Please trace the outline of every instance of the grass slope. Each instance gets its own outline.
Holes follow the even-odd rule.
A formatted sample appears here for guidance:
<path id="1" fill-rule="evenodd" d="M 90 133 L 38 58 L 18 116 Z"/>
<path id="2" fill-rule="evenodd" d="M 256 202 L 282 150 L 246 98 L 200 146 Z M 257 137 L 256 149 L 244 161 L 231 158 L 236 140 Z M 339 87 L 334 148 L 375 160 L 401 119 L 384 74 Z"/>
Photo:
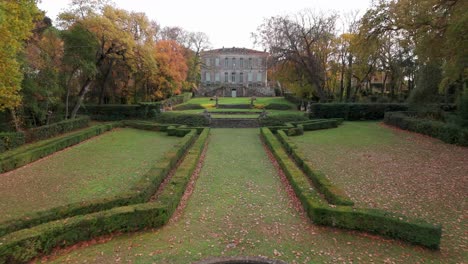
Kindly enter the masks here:
<path id="1" fill-rule="evenodd" d="M 111 196 L 129 188 L 159 159 L 174 145 L 178 142 L 179 138 L 169 137 L 164 133 L 131 129 L 117 129 L 101 136 L 93 138 L 83 143 L 13 171 L 0 175 L 0 221 L 18 217 L 27 212 L 38 211 L 57 206 L 94 198 Z"/>
<path id="2" fill-rule="evenodd" d="M 55 259 L 54 263 L 113 263 L 120 262 L 143 263 L 189 263 L 212 256 L 259 255 L 285 260 L 289 263 L 396 263 L 439 262 L 462 262 L 461 256 L 447 256 L 442 252 L 435 252 L 401 242 L 373 237 L 365 234 L 315 226 L 294 209 L 288 196 L 262 146 L 256 129 L 213 129 L 204 165 L 192 196 L 179 220 L 157 230 L 115 236 L 106 242 L 74 250 Z"/>

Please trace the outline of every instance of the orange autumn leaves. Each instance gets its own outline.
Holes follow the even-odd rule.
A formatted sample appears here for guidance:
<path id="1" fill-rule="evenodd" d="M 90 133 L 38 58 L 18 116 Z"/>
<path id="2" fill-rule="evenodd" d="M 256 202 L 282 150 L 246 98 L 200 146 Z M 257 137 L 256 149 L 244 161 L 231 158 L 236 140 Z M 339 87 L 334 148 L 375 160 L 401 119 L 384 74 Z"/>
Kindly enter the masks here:
<path id="1" fill-rule="evenodd" d="M 163 95 L 161 90 L 169 90 L 176 94 L 180 93 L 183 82 L 186 80 L 188 68 L 184 54 L 184 48 L 182 47 L 176 42 L 172 40 L 161 40 L 156 43 L 154 49 L 154 55 L 157 62 L 159 73 L 154 80 L 156 86 L 160 88 L 154 92 L 156 92 L 155 96 L 158 97 Z"/>

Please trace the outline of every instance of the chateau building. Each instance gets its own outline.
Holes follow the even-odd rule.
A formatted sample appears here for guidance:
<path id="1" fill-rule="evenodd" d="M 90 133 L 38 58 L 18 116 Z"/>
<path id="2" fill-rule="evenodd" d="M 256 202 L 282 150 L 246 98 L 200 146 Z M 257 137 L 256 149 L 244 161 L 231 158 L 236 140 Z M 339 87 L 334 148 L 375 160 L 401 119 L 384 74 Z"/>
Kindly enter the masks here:
<path id="1" fill-rule="evenodd" d="M 268 53 L 249 49 L 232 47 L 234 48 L 224 48 L 205 51 L 201 53 L 202 66 L 201 71 L 201 84 L 196 94 L 202 96 L 215 96 L 213 95 L 228 97 L 267 96 L 274 96 L 274 90 L 268 87 L 267 70 L 267 65 Z"/>

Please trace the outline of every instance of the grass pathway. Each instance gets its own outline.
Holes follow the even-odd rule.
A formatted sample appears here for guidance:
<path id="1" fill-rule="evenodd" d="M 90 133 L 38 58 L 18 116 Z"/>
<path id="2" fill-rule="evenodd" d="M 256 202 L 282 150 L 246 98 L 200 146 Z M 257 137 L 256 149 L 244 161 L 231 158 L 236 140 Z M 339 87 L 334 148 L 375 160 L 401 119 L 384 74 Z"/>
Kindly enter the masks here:
<path id="1" fill-rule="evenodd" d="M 275 168 L 269 159 L 260 140 L 258 129 L 212 129 L 207 155 L 193 193 L 179 220 L 160 229 L 116 236 L 99 243 L 76 249 L 66 253 L 62 252 L 52 261 L 59 263 L 187 263 L 213 256 L 260 255 L 285 260 L 291 263 L 348 263 L 352 262 L 367 263 L 373 261 L 389 263 L 400 262 L 416 263 L 425 260 L 443 258 L 439 254 L 400 242 L 378 238 L 369 238 L 369 235 L 315 226 L 295 210 Z"/>

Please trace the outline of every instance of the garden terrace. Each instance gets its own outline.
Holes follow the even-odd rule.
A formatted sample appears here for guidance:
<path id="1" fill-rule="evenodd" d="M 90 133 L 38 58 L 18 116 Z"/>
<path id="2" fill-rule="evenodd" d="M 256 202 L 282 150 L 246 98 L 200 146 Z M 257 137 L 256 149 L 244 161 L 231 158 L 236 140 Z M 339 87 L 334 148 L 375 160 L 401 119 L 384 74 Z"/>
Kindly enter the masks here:
<path id="1" fill-rule="evenodd" d="M 91 139 L 73 147 L 57 153 L 21 168 L 0 175 L 1 182 L 0 187 L 0 212 L 0 222 L 36 212 L 71 203 L 83 202 L 88 200 L 114 196 L 126 191 L 138 181 L 152 166 L 163 158 L 166 152 L 172 148 L 180 139 L 176 137 L 170 137 L 165 133 L 139 130 L 128 128 L 120 128 Z"/>
<path id="2" fill-rule="evenodd" d="M 358 207 L 377 208 L 402 214 L 409 217 L 422 218 L 430 222 L 441 223 L 444 229 L 441 244 L 441 251 L 452 259 L 457 259 L 461 257 L 457 248 L 463 244 L 463 238 L 459 232 L 460 222 L 463 217 L 463 204 L 466 193 L 465 186 L 468 167 L 468 149 L 445 144 L 438 140 L 429 138 L 416 134 L 390 128 L 375 122 L 346 122 L 340 127 L 335 129 L 309 132 L 305 132 L 303 136 L 289 138 L 295 144 L 298 150 L 304 154 L 306 160 L 312 163 L 315 170 L 322 172 L 329 180 L 344 190 Z"/>

